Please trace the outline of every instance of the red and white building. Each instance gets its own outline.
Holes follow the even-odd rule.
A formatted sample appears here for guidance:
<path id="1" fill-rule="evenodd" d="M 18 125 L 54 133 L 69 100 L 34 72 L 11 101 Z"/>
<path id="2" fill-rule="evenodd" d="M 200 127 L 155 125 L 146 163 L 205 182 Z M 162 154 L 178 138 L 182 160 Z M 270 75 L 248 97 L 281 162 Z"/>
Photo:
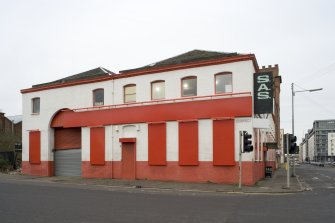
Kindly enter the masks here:
<path id="1" fill-rule="evenodd" d="M 195 50 L 187 53 L 140 68 L 113 73 L 103 68 L 99 68 L 48 83 L 32 86 L 32 88 L 22 90 L 23 100 L 23 144 L 22 165 L 24 174 L 44 176 L 64 175 L 91 178 L 138 179 L 198 182 L 209 182 L 234 184 L 238 182 L 239 136 L 239 131 L 247 131 L 253 135 L 254 152 L 242 154 L 242 183 L 248 185 L 252 185 L 264 176 L 265 165 L 276 166 L 276 150 L 266 148 L 263 143 L 276 142 L 277 129 L 279 129 L 279 104 L 274 103 L 274 113 L 267 115 L 254 115 L 253 101 L 254 85 L 253 81 L 254 73 L 263 71 L 258 66 L 255 56 L 251 54 L 223 53 Z M 279 101 L 279 92 L 273 96 Z M 265 68 L 278 70 L 278 66 Z"/>

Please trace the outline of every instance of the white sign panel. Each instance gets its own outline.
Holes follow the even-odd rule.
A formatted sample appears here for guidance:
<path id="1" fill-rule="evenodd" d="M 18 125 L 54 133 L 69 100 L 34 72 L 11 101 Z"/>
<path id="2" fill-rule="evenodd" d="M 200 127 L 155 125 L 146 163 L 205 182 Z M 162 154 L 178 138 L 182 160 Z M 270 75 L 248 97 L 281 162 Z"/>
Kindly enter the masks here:
<path id="1" fill-rule="evenodd" d="M 328 156 L 335 156 L 335 133 L 328 133 Z"/>

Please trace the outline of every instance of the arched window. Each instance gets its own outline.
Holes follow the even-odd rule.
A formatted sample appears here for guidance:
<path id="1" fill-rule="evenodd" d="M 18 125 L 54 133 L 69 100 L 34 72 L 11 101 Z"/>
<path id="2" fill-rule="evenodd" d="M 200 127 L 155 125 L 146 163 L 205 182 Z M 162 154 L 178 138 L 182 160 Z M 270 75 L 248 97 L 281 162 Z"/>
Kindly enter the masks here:
<path id="1" fill-rule="evenodd" d="M 188 76 L 190 77 L 185 77 L 181 79 L 181 93 L 182 97 L 193 96 L 197 96 L 197 77 L 195 76 Z"/>
<path id="2" fill-rule="evenodd" d="M 161 80 L 157 81 L 155 81 L 151 83 L 151 96 L 152 100 L 166 99 L 165 98 L 165 81 Z"/>
<path id="3" fill-rule="evenodd" d="M 134 84 L 129 84 L 124 86 L 124 103 L 136 102 L 136 85 Z"/>
<path id="4" fill-rule="evenodd" d="M 104 89 L 97 89 L 93 90 L 93 106 L 100 106 L 104 105 Z"/>
<path id="5" fill-rule="evenodd" d="M 215 94 L 217 94 L 233 92 L 232 75 L 232 73 L 230 72 L 222 72 L 215 75 Z"/>
<path id="6" fill-rule="evenodd" d="M 39 114 L 40 112 L 40 98 L 38 97 L 34 98 L 32 98 L 32 113 L 35 114 Z"/>

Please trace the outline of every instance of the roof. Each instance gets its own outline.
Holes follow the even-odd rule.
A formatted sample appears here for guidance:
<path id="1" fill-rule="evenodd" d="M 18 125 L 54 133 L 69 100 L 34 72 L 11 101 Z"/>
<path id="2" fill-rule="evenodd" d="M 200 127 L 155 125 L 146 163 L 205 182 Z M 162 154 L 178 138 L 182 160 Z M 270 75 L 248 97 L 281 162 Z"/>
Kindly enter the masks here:
<path id="1" fill-rule="evenodd" d="M 207 60 L 218 59 L 237 56 L 243 55 L 244 54 L 239 54 L 235 52 L 231 53 L 223 52 L 208 51 L 200 50 L 193 50 L 179 55 L 154 63 L 141 67 L 133 69 L 125 70 L 120 71 L 120 73 L 126 73 L 136 71 L 146 70 L 154 68 L 158 68 L 172 65 L 185 64 L 198 61 L 203 61 Z"/>
<path id="2" fill-rule="evenodd" d="M 16 115 L 14 116 L 6 116 L 7 120 L 8 119 L 15 124 L 20 123 L 18 122 L 22 122 L 22 115 Z"/>
<path id="3" fill-rule="evenodd" d="M 80 73 L 63 78 L 55 81 L 44 83 L 31 86 L 34 88 L 46 86 L 51 85 L 64 83 L 75 82 L 81 80 L 86 80 L 105 76 L 114 75 L 114 73 L 104 68 L 100 67 L 94 69 Z"/>

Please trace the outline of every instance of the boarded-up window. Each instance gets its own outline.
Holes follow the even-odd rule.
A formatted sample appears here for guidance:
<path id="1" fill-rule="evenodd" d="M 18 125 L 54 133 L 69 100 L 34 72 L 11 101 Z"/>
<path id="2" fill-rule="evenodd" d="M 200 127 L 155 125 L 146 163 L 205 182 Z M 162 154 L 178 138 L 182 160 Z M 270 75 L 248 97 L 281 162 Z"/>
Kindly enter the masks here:
<path id="1" fill-rule="evenodd" d="M 166 165 L 166 123 L 156 123 L 154 124 L 149 124 L 148 127 L 148 149 L 149 165 Z"/>
<path id="2" fill-rule="evenodd" d="M 187 122 L 179 122 L 179 164 L 182 165 L 198 165 L 198 122 L 196 121 L 189 121 Z"/>
<path id="3" fill-rule="evenodd" d="M 95 127 L 90 129 L 90 163 L 93 165 L 104 165 L 105 163 L 105 128 L 103 127 Z"/>
<path id="4" fill-rule="evenodd" d="M 41 157 L 40 159 L 41 151 L 40 133 L 40 131 L 32 131 L 30 132 L 29 133 L 29 160 L 30 164 L 40 164 L 41 162 Z"/>
<path id="5" fill-rule="evenodd" d="M 214 120 L 213 123 L 213 165 L 226 165 L 230 166 L 235 165 L 235 157 L 234 134 L 234 120 Z"/>

